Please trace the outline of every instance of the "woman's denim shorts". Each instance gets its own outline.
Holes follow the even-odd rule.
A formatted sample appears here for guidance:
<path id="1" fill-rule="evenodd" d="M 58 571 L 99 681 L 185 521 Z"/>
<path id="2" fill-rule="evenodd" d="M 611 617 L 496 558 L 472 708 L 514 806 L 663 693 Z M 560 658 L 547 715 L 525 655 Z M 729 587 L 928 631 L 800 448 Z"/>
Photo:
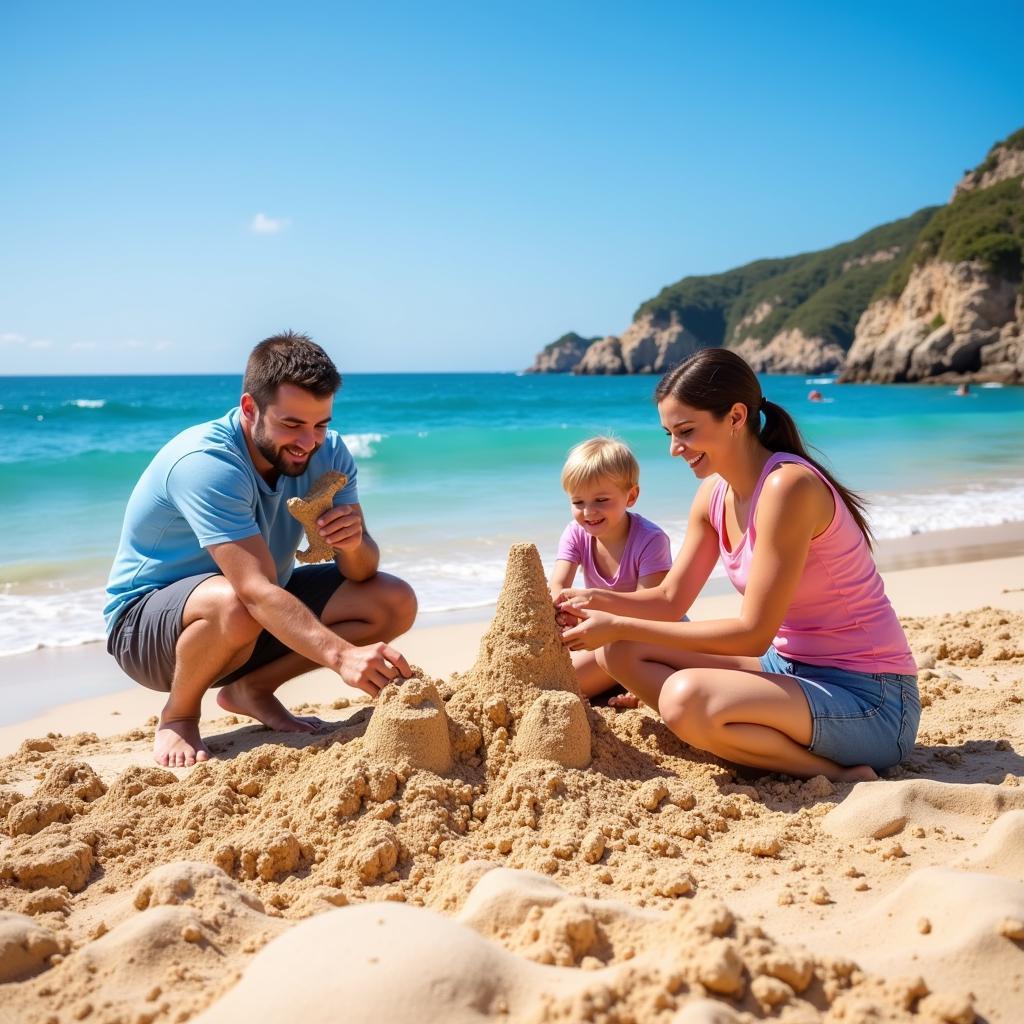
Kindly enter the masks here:
<path id="1" fill-rule="evenodd" d="M 893 673 L 861 673 L 837 667 L 813 665 L 784 658 L 773 646 L 760 659 L 763 672 L 791 677 L 799 684 L 809 704 L 813 724 L 810 751 L 844 766 L 867 764 L 878 772 L 891 767 L 906 757 L 914 746 L 921 713 L 916 675 Z"/>

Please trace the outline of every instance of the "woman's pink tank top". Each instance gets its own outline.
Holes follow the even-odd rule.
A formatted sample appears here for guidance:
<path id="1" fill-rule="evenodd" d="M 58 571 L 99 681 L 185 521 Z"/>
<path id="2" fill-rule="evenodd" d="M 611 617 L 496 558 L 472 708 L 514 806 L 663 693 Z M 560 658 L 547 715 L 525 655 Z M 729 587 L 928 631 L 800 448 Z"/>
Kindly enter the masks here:
<path id="1" fill-rule="evenodd" d="M 713 490 L 710 502 L 710 519 L 719 537 L 720 556 L 730 580 L 742 595 L 745 591 L 756 541 L 755 510 L 760 493 L 768 474 L 785 462 L 806 466 L 829 487 L 835 502 L 835 516 L 824 532 L 812 540 L 804 569 L 793 599 L 772 645 L 786 658 L 816 665 L 830 665 L 864 673 L 892 672 L 913 674 L 918 671 L 902 628 L 887 597 L 868 544 L 838 492 L 808 460 L 789 453 L 775 453 L 767 460 L 752 497 L 746 534 L 733 540 L 732 550 L 726 549 L 724 520 L 727 483 L 721 479 Z"/>

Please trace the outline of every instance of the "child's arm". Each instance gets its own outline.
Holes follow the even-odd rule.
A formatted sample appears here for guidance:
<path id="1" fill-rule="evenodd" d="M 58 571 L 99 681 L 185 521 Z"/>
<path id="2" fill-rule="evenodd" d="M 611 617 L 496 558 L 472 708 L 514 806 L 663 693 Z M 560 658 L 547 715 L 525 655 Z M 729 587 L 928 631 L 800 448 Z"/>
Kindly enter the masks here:
<path id="1" fill-rule="evenodd" d="M 619 615 L 652 620 L 677 621 L 687 612 L 709 577 L 719 556 L 717 535 L 709 520 L 709 502 L 715 481 L 705 481 L 698 490 L 689 514 L 687 529 L 683 544 L 672 566 L 659 583 L 626 593 L 586 588 L 577 588 L 561 595 L 559 605 L 572 599 L 581 599 L 586 607 Z M 570 606 L 565 608 L 566 614 L 572 614 Z"/>
<path id="2" fill-rule="evenodd" d="M 554 601 L 562 591 L 571 587 L 578 568 L 578 564 L 562 559 L 557 559 L 549 581 L 549 590 Z"/>

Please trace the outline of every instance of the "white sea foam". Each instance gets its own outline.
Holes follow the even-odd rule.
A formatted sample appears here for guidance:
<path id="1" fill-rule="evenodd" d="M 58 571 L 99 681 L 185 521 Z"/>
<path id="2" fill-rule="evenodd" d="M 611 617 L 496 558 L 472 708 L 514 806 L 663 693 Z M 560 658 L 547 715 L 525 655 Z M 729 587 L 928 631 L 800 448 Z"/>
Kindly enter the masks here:
<path id="1" fill-rule="evenodd" d="M 375 453 L 374 445 L 382 441 L 387 436 L 377 433 L 362 433 L 358 434 L 348 434 L 342 435 L 342 439 L 354 457 L 366 459 L 372 458 Z"/>
<path id="2" fill-rule="evenodd" d="M 87 409 L 100 409 L 106 406 L 106 400 L 100 399 L 75 399 L 64 402 L 63 405 Z"/>
<path id="3" fill-rule="evenodd" d="M 472 538 L 439 547 L 435 538 L 388 549 L 387 536 L 383 537 L 382 563 L 386 570 L 407 580 L 417 592 L 421 612 L 434 613 L 486 607 L 495 603 L 503 582 L 507 547 L 513 540 L 545 535 L 545 523 L 523 523 L 521 536 L 514 538 Z M 989 526 L 1024 520 L 1024 480 L 1009 479 L 973 485 L 954 491 L 870 495 L 869 519 L 880 540 L 949 529 Z M 0 587 L 0 657 L 44 647 L 72 646 L 105 638 L 101 610 L 106 596 L 100 587 L 72 589 L 57 580 L 44 589 L 34 582 L 30 592 L 15 583 Z M 670 535 L 674 552 L 678 552 L 686 525 L 679 517 L 659 517 L 652 508 L 651 515 Z M 554 564 L 554 543 L 541 548 L 541 557 L 546 570 Z M 717 564 L 711 578 L 718 579 L 724 574 Z"/>
<path id="4" fill-rule="evenodd" d="M 810 385 L 828 385 L 835 382 L 835 377 L 811 377 L 805 379 L 805 384 Z"/>
<path id="5" fill-rule="evenodd" d="M 0 592 L 0 656 L 23 653 L 45 647 L 59 647 L 72 646 L 104 639 L 105 633 L 102 610 L 105 599 L 104 591 L 99 588 L 68 592 L 55 583 L 49 592 L 24 594 L 14 593 L 9 585 Z"/>
<path id="6" fill-rule="evenodd" d="M 949 529 L 990 526 L 1024 520 L 1024 480 L 1003 480 L 969 486 L 957 491 L 871 496 L 869 519 L 877 538 L 892 538 Z"/>

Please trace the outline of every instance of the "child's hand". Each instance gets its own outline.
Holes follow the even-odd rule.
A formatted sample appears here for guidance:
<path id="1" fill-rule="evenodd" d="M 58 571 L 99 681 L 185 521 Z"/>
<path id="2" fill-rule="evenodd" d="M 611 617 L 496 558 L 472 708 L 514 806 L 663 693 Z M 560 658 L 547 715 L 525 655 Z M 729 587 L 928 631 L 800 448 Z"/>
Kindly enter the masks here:
<path id="1" fill-rule="evenodd" d="M 572 610 L 573 614 L 578 620 L 575 624 L 562 630 L 562 642 L 570 650 L 595 650 L 608 644 L 618 638 L 618 621 L 612 614 L 583 607 Z M 568 606 L 562 606 L 568 612 Z"/>
<path id="2" fill-rule="evenodd" d="M 553 598 L 556 622 L 561 627 L 568 627 L 577 624 L 581 619 L 580 609 L 587 607 L 590 601 L 590 596 L 588 591 L 578 588 L 566 588 L 555 594 Z"/>

